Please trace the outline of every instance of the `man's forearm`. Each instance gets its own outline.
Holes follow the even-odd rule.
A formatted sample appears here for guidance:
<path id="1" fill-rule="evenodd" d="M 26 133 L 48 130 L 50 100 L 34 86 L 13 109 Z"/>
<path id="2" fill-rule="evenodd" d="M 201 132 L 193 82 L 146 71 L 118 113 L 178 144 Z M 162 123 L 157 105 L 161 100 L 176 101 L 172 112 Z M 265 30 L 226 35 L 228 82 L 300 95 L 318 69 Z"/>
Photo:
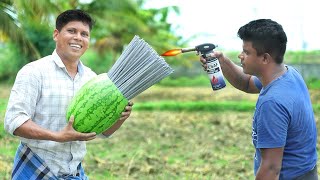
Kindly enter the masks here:
<path id="1" fill-rule="evenodd" d="M 236 88 L 242 91 L 247 92 L 248 92 L 249 83 L 250 79 L 251 76 L 244 73 L 243 72 L 242 67 L 239 66 L 234 63 L 226 57 L 225 56 L 221 58 L 218 58 L 222 69 L 222 71 L 225 77 L 229 82 L 232 85 Z"/>
<path id="2" fill-rule="evenodd" d="M 121 120 L 120 118 L 117 122 L 101 134 L 104 134 L 102 135 L 108 136 L 112 135 L 115 131 L 119 129 L 124 122 L 126 120 Z"/>
<path id="3" fill-rule="evenodd" d="M 30 119 L 28 120 L 15 130 L 13 134 L 21 137 L 30 139 L 47 140 L 56 140 L 55 133 L 49 130 L 43 128 L 36 124 Z"/>
<path id="4" fill-rule="evenodd" d="M 278 167 L 271 165 L 267 166 L 261 166 L 258 171 L 256 175 L 256 176 L 255 180 L 277 180 L 279 179 L 279 175 L 280 173 L 281 167 Z"/>

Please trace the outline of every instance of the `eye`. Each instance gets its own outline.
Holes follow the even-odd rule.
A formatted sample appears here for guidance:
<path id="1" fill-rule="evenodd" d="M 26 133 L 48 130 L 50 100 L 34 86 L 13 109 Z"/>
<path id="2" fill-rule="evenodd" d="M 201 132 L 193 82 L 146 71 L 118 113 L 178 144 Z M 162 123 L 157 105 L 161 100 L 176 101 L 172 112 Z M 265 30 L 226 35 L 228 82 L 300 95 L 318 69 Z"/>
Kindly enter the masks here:
<path id="1" fill-rule="evenodd" d="M 83 32 L 80 34 L 84 37 L 89 37 L 89 34 L 87 32 Z"/>
<path id="2" fill-rule="evenodd" d="M 75 32 L 75 30 L 73 29 L 68 29 L 67 31 L 72 34 L 76 33 Z"/>

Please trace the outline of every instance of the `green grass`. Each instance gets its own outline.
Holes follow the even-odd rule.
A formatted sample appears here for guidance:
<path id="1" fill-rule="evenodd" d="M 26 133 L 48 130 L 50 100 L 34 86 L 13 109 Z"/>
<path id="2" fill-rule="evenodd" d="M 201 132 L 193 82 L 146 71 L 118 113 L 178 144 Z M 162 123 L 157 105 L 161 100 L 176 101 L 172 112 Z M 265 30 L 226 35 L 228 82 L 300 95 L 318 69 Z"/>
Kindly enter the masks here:
<path id="1" fill-rule="evenodd" d="M 91 180 L 109 179 L 144 180 L 168 180 L 210 179 L 219 180 L 231 179 L 240 180 L 253 179 L 253 156 L 254 150 L 251 140 L 251 123 L 255 104 L 257 96 L 241 92 L 229 86 L 219 91 L 213 91 L 207 87 L 166 87 L 156 86 L 149 89 L 134 99 L 132 115 L 112 137 L 107 139 L 97 139 L 87 142 L 87 152 L 83 164 L 86 172 Z M 5 108 L 10 87 L 0 89 L 0 124 L 1 128 L 0 145 L 0 179 L 9 180 L 14 156 L 19 140 L 3 131 L 3 121 Z M 317 89 L 310 92 L 316 111 L 317 128 L 320 128 L 319 118 L 320 114 L 320 93 Z"/>
<path id="2" fill-rule="evenodd" d="M 210 102 L 205 102 L 207 101 L 201 102 L 192 102 L 194 101 L 188 102 L 166 101 L 159 101 L 155 102 L 144 102 L 136 103 L 133 109 L 134 110 L 142 111 L 140 110 L 149 111 L 179 111 L 192 112 L 197 111 L 220 112 L 232 111 L 237 112 L 249 112 L 253 111 L 255 107 L 255 103 L 253 102 L 249 102 L 241 101 L 243 102 L 232 101 Z M 313 104 L 314 113 L 315 112 L 320 112 L 320 104 Z"/>
<path id="3" fill-rule="evenodd" d="M 2 120 L 5 112 L 5 111 L 7 103 L 7 99 L 0 98 L 0 117 Z M 0 138 L 3 138 L 5 136 L 6 132 L 5 133 L 3 124 L 0 124 Z M 0 121 L 1 123 L 1 119 Z"/>
<path id="4" fill-rule="evenodd" d="M 252 158 L 253 149 L 250 145 L 250 120 L 251 113 L 242 112 L 238 113 L 234 113 L 188 112 L 181 111 L 181 112 L 147 111 L 135 111 L 130 118 L 113 137 L 107 140 L 99 140 L 88 142 L 88 154 L 85 160 L 89 174 L 93 179 L 96 174 L 108 174 L 119 179 L 188 179 L 192 177 L 198 179 L 209 179 L 213 177 L 224 179 L 243 179 L 252 178 Z"/>
<path id="5" fill-rule="evenodd" d="M 162 80 L 161 81 L 159 84 L 160 86 L 171 87 L 198 87 L 200 86 L 209 87 L 210 83 L 210 82 L 208 78 L 205 74 L 205 72 L 204 71 L 204 75 L 202 75 L 194 77 L 183 77 L 175 78 L 169 77 Z"/>
<path id="6" fill-rule="evenodd" d="M 176 78 L 170 77 L 164 79 L 158 84 L 159 86 L 168 87 L 205 87 L 210 88 L 210 82 L 204 71 L 203 75 L 199 75 L 194 77 L 180 77 Z M 306 80 L 306 83 L 309 89 L 315 90 L 319 90 L 320 88 L 320 80 L 316 78 L 311 78 Z M 228 82 L 226 80 L 227 86 L 231 86 Z"/>
<path id="7" fill-rule="evenodd" d="M 212 112 L 217 111 L 221 112 L 226 111 L 240 111 L 244 112 L 249 111 L 249 112 L 253 110 L 255 106 L 255 103 L 251 102 L 245 102 L 243 101 L 240 103 L 236 101 L 231 101 L 211 102 L 207 102 L 205 101 L 201 102 L 197 101 L 195 102 L 193 101 L 189 102 L 167 101 L 158 101 L 156 102 L 146 102 L 136 103 L 134 107 L 134 110 L 145 110 L 152 111 L 156 110 L 165 111 L 186 111 L 190 112 L 199 111 L 207 111 Z"/>

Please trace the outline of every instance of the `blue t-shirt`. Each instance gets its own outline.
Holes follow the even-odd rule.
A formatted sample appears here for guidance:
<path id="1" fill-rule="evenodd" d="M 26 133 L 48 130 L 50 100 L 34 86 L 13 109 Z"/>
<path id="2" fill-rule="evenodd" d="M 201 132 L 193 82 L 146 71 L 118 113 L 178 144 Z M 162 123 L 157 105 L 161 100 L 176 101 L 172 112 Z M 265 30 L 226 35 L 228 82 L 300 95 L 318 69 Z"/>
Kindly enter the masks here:
<path id="1" fill-rule="evenodd" d="M 317 132 L 314 114 L 308 90 L 301 75 L 293 68 L 288 65 L 288 71 L 280 77 L 274 80 L 269 84 L 261 89 L 254 114 L 252 128 L 252 138 L 256 151 L 254 159 L 254 173 L 256 174 L 260 164 L 261 156 L 259 148 L 275 148 L 284 147 L 284 151 L 280 175 L 280 179 L 291 179 L 301 175 L 313 169 L 317 161 L 317 152 L 316 148 L 317 138 Z"/>

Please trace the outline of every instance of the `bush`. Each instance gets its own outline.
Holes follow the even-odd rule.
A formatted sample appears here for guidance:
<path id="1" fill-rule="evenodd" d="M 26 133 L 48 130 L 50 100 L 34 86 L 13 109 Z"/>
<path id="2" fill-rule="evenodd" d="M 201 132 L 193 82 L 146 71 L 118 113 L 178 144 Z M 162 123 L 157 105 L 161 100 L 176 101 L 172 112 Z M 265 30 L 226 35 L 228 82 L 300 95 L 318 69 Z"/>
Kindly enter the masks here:
<path id="1" fill-rule="evenodd" d="M 5 82 L 13 82 L 15 78 L 17 73 L 21 67 L 27 63 L 27 59 L 20 53 L 18 49 L 15 45 L 11 43 L 7 43 L 2 47 L 0 47 L 0 81 Z"/>
<path id="2" fill-rule="evenodd" d="M 320 89 L 320 80 L 316 78 L 312 78 L 306 81 L 306 82 L 309 89 Z"/>
<path id="3" fill-rule="evenodd" d="M 101 55 L 96 52 L 96 51 L 92 49 L 88 49 L 85 54 L 81 57 L 81 61 L 87 66 L 92 69 L 92 70 L 98 74 L 104 73 L 108 72 L 110 68 L 111 68 L 115 61 L 118 57 L 112 52 L 105 52 L 105 53 Z"/>

